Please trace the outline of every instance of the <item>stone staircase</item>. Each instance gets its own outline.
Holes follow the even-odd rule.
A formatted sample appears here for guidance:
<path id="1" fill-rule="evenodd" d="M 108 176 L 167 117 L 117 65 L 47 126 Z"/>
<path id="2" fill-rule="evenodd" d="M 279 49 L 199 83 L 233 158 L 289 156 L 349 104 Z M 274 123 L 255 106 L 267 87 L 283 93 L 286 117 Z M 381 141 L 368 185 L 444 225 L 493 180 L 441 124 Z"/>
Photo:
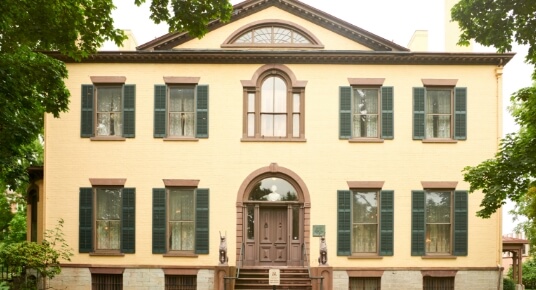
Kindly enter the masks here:
<path id="1" fill-rule="evenodd" d="M 246 268 L 240 268 L 239 277 L 235 280 L 235 290 L 272 290 L 274 286 L 269 284 L 269 268 Z M 312 285 L 307 268 L 280 268 L 280 284 L 274 289 L 281 290 L 312 290 Z"/>

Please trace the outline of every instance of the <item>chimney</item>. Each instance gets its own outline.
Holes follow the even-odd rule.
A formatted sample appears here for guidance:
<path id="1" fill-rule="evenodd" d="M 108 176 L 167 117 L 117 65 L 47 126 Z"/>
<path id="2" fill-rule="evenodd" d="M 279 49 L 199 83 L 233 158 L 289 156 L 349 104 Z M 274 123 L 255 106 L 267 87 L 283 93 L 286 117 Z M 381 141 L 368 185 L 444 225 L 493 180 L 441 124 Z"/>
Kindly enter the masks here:
<path id="1" fill-rule="evenodd" d="M 428 31 L 426 30 L 416 30 L 413 35 L 408 45 L 408 47 L 411 51 L 424 52 L 428 51 Z"/>
<path id="2" fill-rule="evenodd" d="M 452 21 L 451 16 L 451 8 L 460 0 L 445 0 L 445 16 L 444 20 L 445 32 L 445 52 L 473 52 L 472 44 L 468 46 L 458 46 L 457 43 L 459 39 L 460 34 L 460 30 L 457 22 Z"/>
<path id="3" fill-rule="evenodd" d="M 119 48 L 120 51 L 135 51 L 138 45 L 133 33 L 131 30 L 124 30 L 124 32 L 127 37 L 128 38 L 124 40 L 122 44 Z"/>

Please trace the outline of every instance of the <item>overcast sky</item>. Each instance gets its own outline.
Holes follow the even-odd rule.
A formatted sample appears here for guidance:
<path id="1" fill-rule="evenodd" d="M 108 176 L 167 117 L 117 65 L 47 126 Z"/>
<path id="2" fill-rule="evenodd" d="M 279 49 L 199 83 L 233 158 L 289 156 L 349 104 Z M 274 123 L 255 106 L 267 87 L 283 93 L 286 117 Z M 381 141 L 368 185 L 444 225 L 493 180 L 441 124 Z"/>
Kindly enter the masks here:
<path id="1" fill-rule="evenodd" d="M 415 30 L 427 30 L 429 38 L 429 51 L 442 51 L 444 46 L 443 32 L 444 14 L 444 6 L 443 1 L 433 0 L 376 0 L 372 1 L 368 0 L 303 0 L 302 2 L 325 12 L 400 45 L 407 47 L 410 40 Z M 116 28 L 131 29 L 139 45 L 143 44 L 167 33 L 167 26 L 162 24 L 156 25 L 150 20 L 149 4 L 151 0 L 140 7 L 134 6 L 134 0 L 113 0 L 117 8 L 113 13 Z M 517 130 L 514 122 L 506 109 L 510 102 L 510 95 L 519 89 L 531 85 L 532 68 L 523 62 L 527 52 L 527 47 L 514 46 L 513 51 L 517 55 L 505 66 L 503 78 L 504 113 L 503 124 L 503 130 L 505 134 Z M 512 206 L 508 204 L 505 208 L 505 213 L 503 220 L 503 233 L 510 233 L 514 227 L 510 217 L 505 214 Z M 494 50 L 493 49 L 477 46 L 473 49 L 477 52 L 489 52 Z M 108 50 L 114 49 L 108 44 L 103 49 Z M 231 0 L 232 5 L 242 1 Z"/>

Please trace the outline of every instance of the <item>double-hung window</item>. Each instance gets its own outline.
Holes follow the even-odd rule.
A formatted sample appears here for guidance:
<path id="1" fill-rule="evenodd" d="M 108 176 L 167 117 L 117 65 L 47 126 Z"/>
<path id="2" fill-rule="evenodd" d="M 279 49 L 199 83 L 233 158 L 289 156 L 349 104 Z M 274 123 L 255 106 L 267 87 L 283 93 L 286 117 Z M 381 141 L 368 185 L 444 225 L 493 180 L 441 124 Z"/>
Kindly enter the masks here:
<path id="1" fill-rule="evenodd" d="M 135 188 L 125 188 L 119 185 L 115 186 L 105 185 L 94 185 L 94 187 L 88 188 L 80 188 L 80 212 L 79 253 L 134 253 L 135 247 Z"/>
<path id="2" fill-rule="evenodd" d="M 393 254 L 393 228 L 394 192 L 390 190 L 382 190 L 378 187 L 374 188 L 360 187 L 349 190 L 338 190 L 338 221 L 337 254 L 340 256 L 363 256 L 370 255 L 389 256 Z M 372 182 L 367 182 L 366 186 L 370 186 Z M 359 184 L 360 182 L 352 182 Z"/>
<path id="3" fill-rule="evenodd" d="M 155 85 L 154 96 L 154 138 L 160 138 L 182 140 L 190 140 L 198 138 L 208 138 L 208 85 L 198 85 L 199 78 L 193 77 L 164 77 L 165 85 Z"/>
<path id="4" fill-rule="evenodd" d="M 351 86 L 339 87 L 339 133 L 340 139 L 348 139 L 356 141 L 380 141 L 384 139 L 393 139 L 394 135 L 393 130 L 393 87 L 382 86 L 384 79 L 372 79 L 348 78 Z"/>
<path id="5" fill-rule="evenodd" d="M 208 217 L 209 199 L 209 190 L 197 188 L 197 181 L 171 180 L 166 182 L 166 188 L 153 188 L 153 253 L 177 255 L 208 254 L 208 233 L 209 221 Z"/>
<path id="6" fill-rule="evenodd" d="M 124 84 L 126 77 L 91 77 L 93 84 L 89 85 L 82 85 L 81 112 L 81 137 L 87 138 L 104 139 L 102 140 L 111 139 L 134 138 L 135 134 L 135 85 L 128 85 Z"/>
<path id="7" fill-rule="evenodd" d="M 424 87 L 417 87 L 413 88 L 413 139 L 420 140 L 436 141 L 443 140 L 465 140 L 467 135 L 467 126 L 466 122 L 467 108 L 467 88 L 455 87 L 457 80 L 445 79 L 422 79 Z"/>
<path id="8" fill-rule="evenodd" d="M 467 255 L 467 234 L 468 230 L 467 225 L 467 191 L 456 191 L 452 189 L 444 188 L 427 188 L 424 190 L 416 190 L 412 191 L 412 255 L 417 256 L 439 256 L 443 255 L 462 256 Z"/>
<path id="9" fill-rule="evenodd" d="M 304 113 L 304 88 L 306 82 L 300 81 L 296 81 L 291 71 L 287 68 L 281 65 L 275 68 L 272 66 L 263 66 L 257 72 L 254 79 L 250 81 L 242 81 L 244 88 L 244 121 L 243 140 L 246 141 L 303 141 L 305 132 L 304 123 L 305 118 Z"/>

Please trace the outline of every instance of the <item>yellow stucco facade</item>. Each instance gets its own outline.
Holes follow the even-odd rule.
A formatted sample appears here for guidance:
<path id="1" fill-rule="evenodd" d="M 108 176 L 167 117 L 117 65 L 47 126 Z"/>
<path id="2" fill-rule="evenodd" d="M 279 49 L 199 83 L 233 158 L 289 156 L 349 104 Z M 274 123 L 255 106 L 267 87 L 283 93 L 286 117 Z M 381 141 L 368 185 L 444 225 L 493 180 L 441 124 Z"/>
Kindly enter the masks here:
<path id="1" fill-rule="evenodd" d="M 224 289 L 218 281 L 219 235 L 226 233 L 230 268 L 240 266 L 238 233 L 243 231 L 237 215 L 237 203 L 242 203 L 240 188 L 249 175 L 274 163 L 295 173 L 306 185 L 310 200 L 304 239 L 309 256 L 307 266 L 318 267 L 319 237 L 311 235 L 313 225 L 325 225 L 329 270 L 331 274 L 327 287 L 334 289 L 349 289 L 343 280 L 356 276 L 355 271 L 383 271 L 382 289 L 422 289 L 422 280 L 406 282 L 415 272 L 432 270 L 456 271 L 456 289 L 462 289 L 482 274 L 491 277 L 479 289 L 494 289 L 497 284 L 498 266 L 502 260 L 500 211 L 487 220 L 475 216 L 483 195 L 478 192 L 468 195 L 467 256 L 412 256 L 412 190 L 423 190 L 422 182 L 457 182 L 454 190 L 469 190 L 469 185 L 463 181 L 462 170 L 494 156 L 500 136 L 502 63 L 487 60 L 497 54 L 474 54 L 482 61 L 473 61 L 471 55 L 422 54 L 432 60 L 402 61 L 374 60 L 374 49 L 275 5 L 269 7 L 210 31 L 205 37 L 180 43 L 165 54 L 204 50 L 237 51 L 221 46 L 231 34 L 250 23 L 266 19 L 281 19 L 307 29 L 322 43 L 323 48 L 305 49 L 321 55 L 323 51 L 349 51 L 371 53 L 365 61 L 350 60 L 346 62 L 307 59 L 285 62 L 270 54 L 287 48 L 245 48 L 237 50 L 262 51 L 269 62 L 261 62 L 254 59 L 189 61 L 159 59 L 157 50 L 142 53 L 156 55 L 150 60 L 136 61 L 113 53 L 116 61 L 100 60 L 67 63 L 69 77 L 66 82 L 71 95 L 70 110 L 57 118 L 47 115 L 45 125 L 45 155 L 43 213 L 43 227 L 53 229 L 58 219 L 65 219 L 64 231 L 67 243 L 75 250 L 72 260 L 64 264 L 64 278 L 80 289 L 91 289 L 83 278 L 75 278 L 74 272 L 94 268 L 151 269 L 208 269 L 215 281 L 205 284 L 198 282 L 197 289 Z M 244 138 L 244 81 L 251 81 L 258 69 L 269 63 L 286 67 L 300 81 L 304 81 L 304 138 L 298 141 L 284 140 L 261 141 Z M 152 189 L 165 187 L 162 179 L 199 180 L 198 188 L 209 188 L 209 253 L 190 256 L 169 256 L 152 253 L 153 209 Z M 91 188 L 90 179 L 126 179 L 124 187 L 135 188 L 135 252 L 118 255 L 103 255 L 79 252 L 80 188 Z M 392 255 L 351 257 L 337 255 L 338 235 L 337 190 L 349 190 L 348 181 L 383 181 L 382 190 L 394 190 Z M 125 85 L 135 85 L 135 137 L 111 141 L 81 137 L 82 85 L 91 84 L 93 76 L 123 76 Z M 209 85 L 208 138 L 173 140 L 154 137 L 155 85 L 165 85 L 164 77 L 199 77 L 197 85 Z M 383 79 L 383 86 L 393 88 L 393 138 L 364 142 L 339 138 L 339 86 L 350 86 L 349 79 Z M 455 87 L 467 88 L 466 140 L 414 140 L 413 87 L 423 87 L 423 79 L 456 80 Z M 390 53 L 401 59 L 412 52 L 394 50 L 378 52 L 380 58 Z M 124 289 L 142 289 L 135 285 L 124 282 Z M 376 42 L 389 42 L 377 37 Z M 504 55 L 506 63 L 512 55 Z M 396 273 L 405 279 L 393 278 Z M 137 55 L 125 53 L 135 59 Z"/>

